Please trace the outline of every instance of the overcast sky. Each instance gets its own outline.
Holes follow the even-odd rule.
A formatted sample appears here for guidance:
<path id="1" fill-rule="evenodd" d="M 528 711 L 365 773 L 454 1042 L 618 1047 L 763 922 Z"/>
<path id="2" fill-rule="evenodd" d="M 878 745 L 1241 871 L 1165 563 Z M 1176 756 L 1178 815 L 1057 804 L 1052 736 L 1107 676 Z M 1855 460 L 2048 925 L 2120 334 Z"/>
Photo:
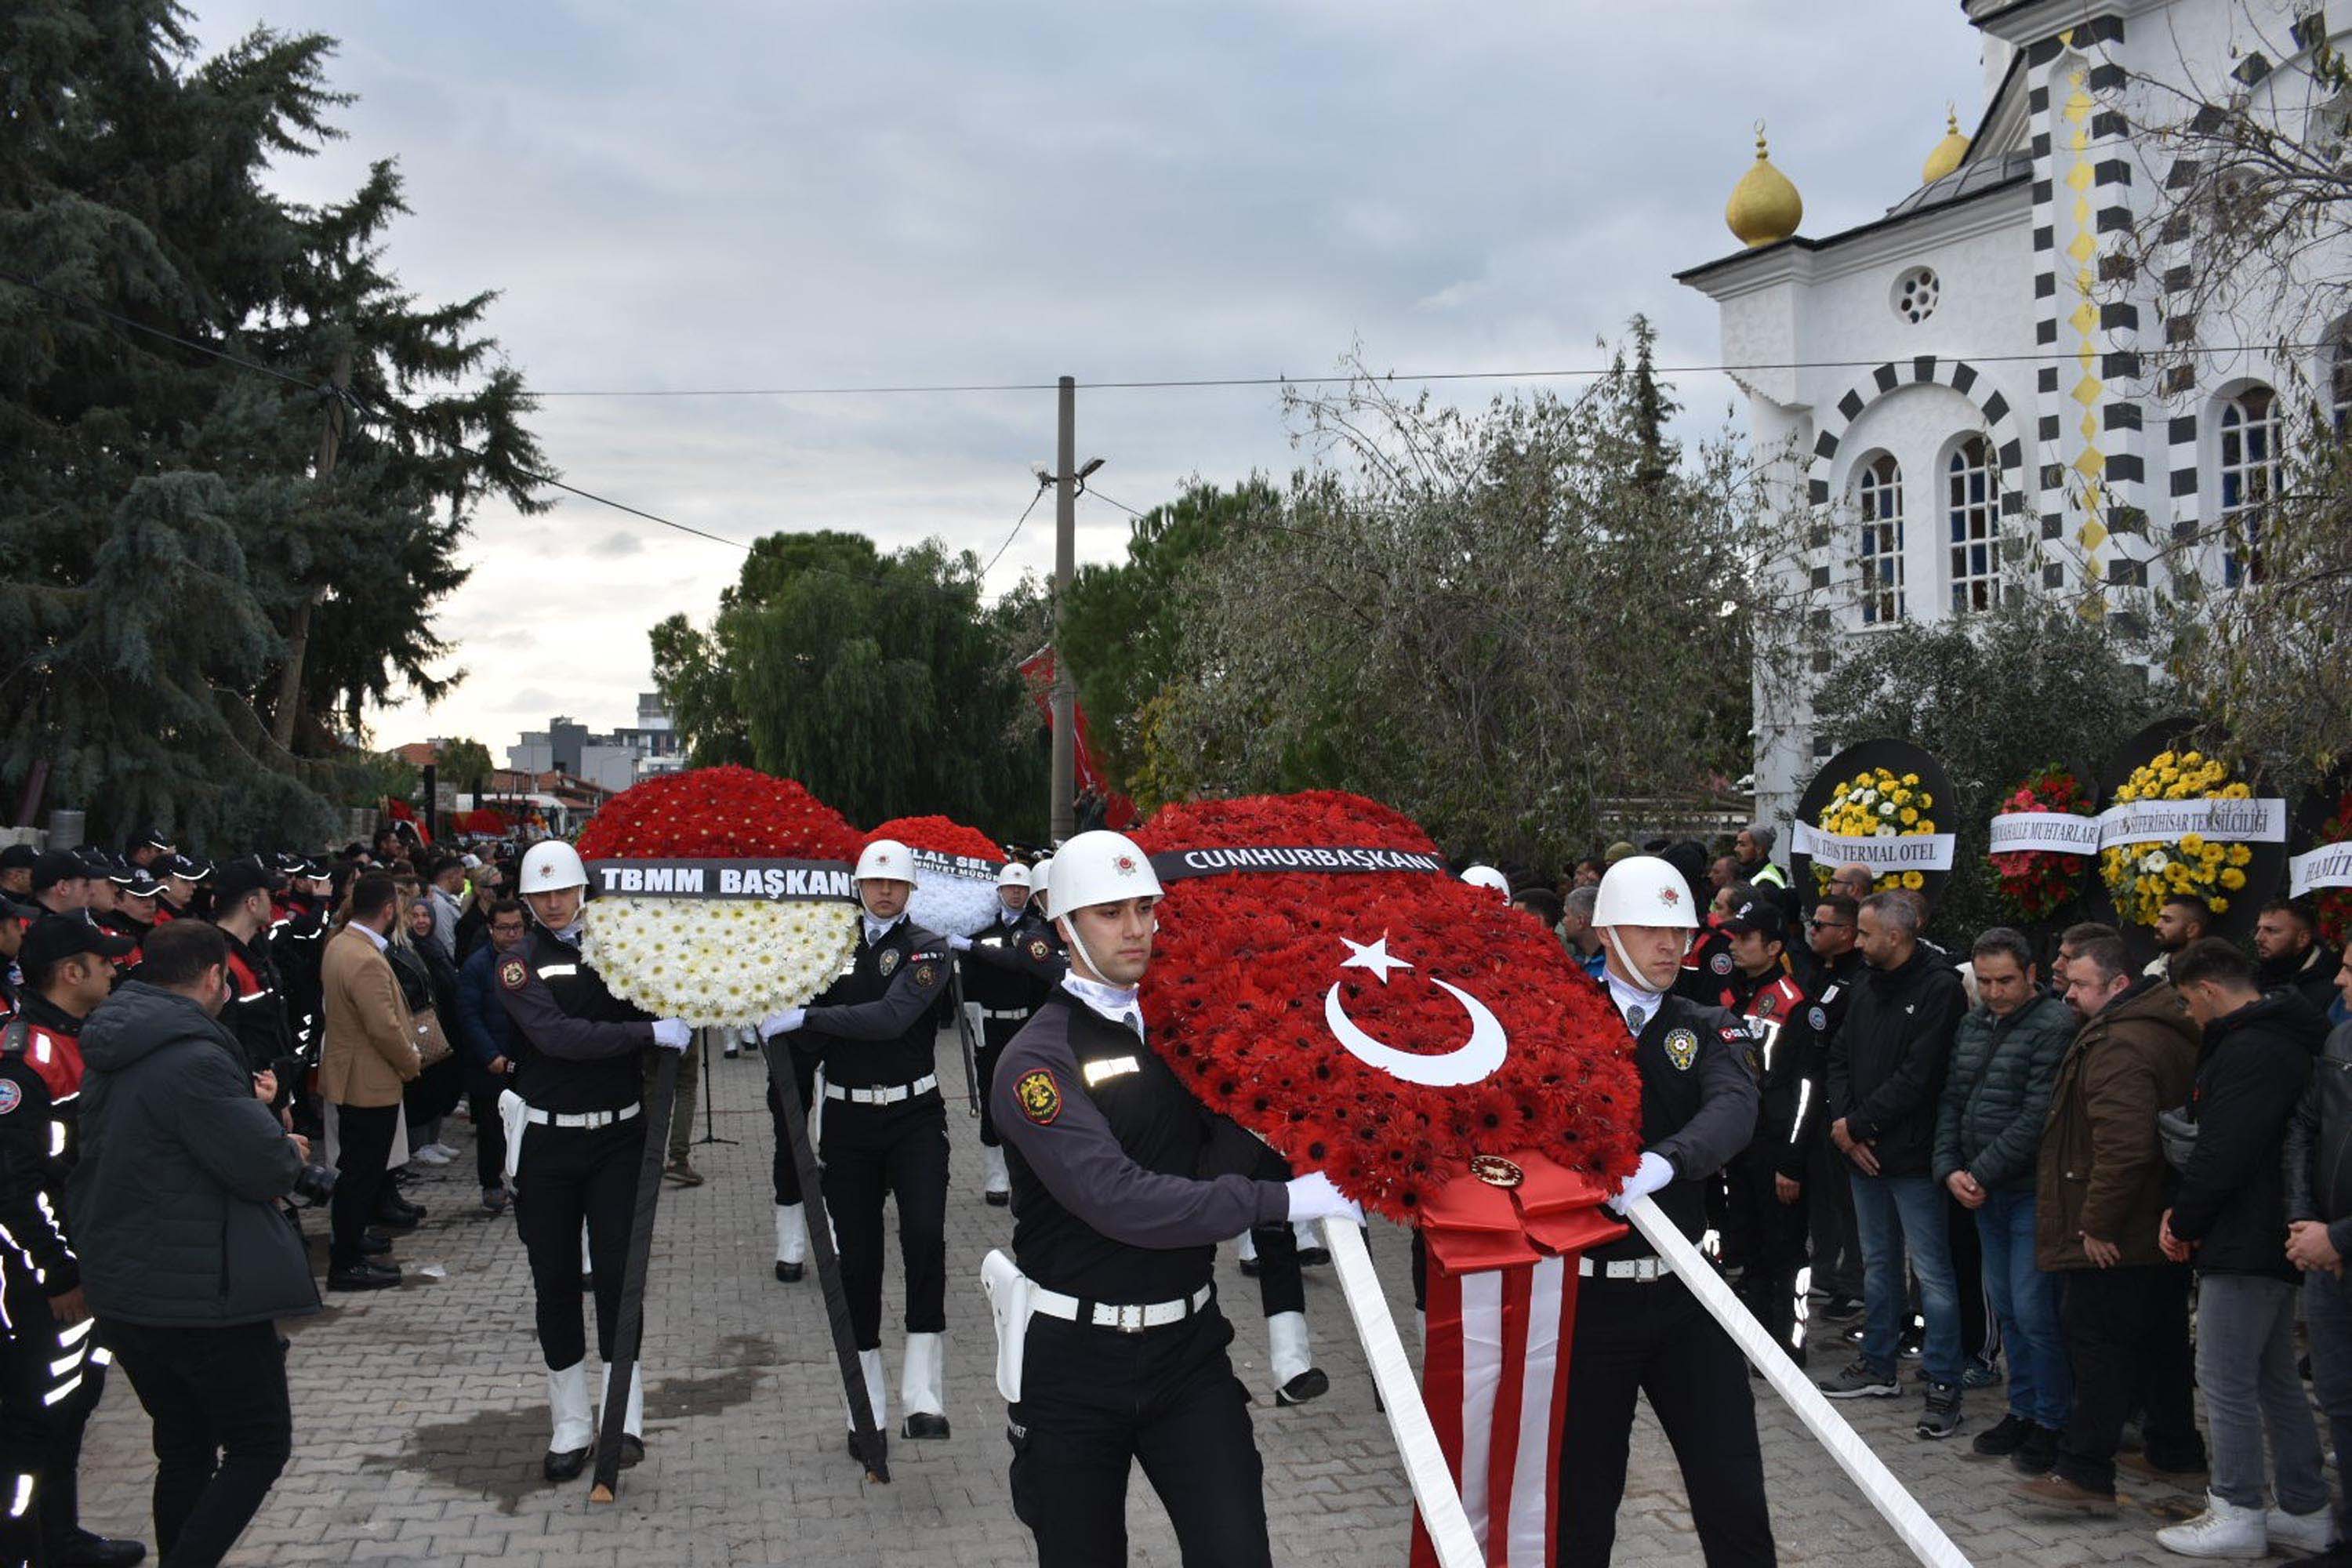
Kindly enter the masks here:
<path id="1" fill-rule="evenodd" d="M 674 0 L 198 3 L 197 31 L 210 49 L 260 24 L 331 33 L 348 141 L 281 170 L 279 188 L 306 201 L 347 194 L 369 159 L 397 158 L 415 214 L 390 235 L 392 267 L 428 300 L 499 289 L 490 328 L 537 391 L 561 392 L 1315 374 L 1359 345 L 1370 364 L 1402 373 L 1584 366 L 1636 310 L 1660 324 L 1665 364 L 1716 362 L 1715 308 L 1670 274 L 1735 248 L 1721 216 L 1761 117 L 1818 237 L 1874 217 L 1913 188 L 1951 99 L 1971 126 L 1983 92 L 1978 38 L 1955 0 L 1496 0 L 1480 5 L 1289 0 L 1286 4 Z M 890 549 L 931 535 L 992 555 L 1032 493 L 1031 463 L 1053 457 L 1050 392 L 814 397 L 548 398 L 533 426 L 568 481 L 733 539 L 824 527 L 862 531 Z M 486 509 L 469 551 L 475 575 L 442 615 L 468 679 L 432 711 L 413 703 L 378 715 L 377 743 L 465 733 L 502 748 L 557 711 L 610 728 L 650 685 L 646 629 L 671 612 L 709 616 L 740 553 L 570 499 L 539 519 Z M 1080 392 L 1077 440 L 1108 495 L 1146 510 L 1193 473 L 1222 481 L 1297 462 L 1272 388 Z M 1052 563 L 1051 507 L 1040 506 L 990 578 L 997 590 Z M 1119 556 L 1127 516 L 1091 499 L 1078 511 L 1080 561 Z M 1694 433 L 1728 418 L 1736 393 L 1719 374 L 1679 378 Z"/>

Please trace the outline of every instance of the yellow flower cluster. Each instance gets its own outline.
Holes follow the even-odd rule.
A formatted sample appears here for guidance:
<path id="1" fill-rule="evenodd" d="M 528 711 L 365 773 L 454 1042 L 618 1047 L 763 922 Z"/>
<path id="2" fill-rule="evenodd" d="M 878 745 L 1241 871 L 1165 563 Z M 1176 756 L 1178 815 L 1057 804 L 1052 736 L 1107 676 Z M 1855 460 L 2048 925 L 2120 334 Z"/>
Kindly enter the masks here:
<path id="1" fill-rule="evenodd" d="M 2168 897 L 2184 893 L 2203 899 L 2217 915 L 2230 909 L 2230 895 L 2243 890 L 2252 851 L 2244 844 L 2218 844 L 2190 833 L 2173 844 L 2144 843 L 2112 846 L 2101 852 L 2102 875 L 2120 916 L 2134 923 L 2152 926 Z M 2193 750 L 2179 753 L 2168 750 L 2137 770 L 2114 795 L 2117 803 L 2216 798 L 2244 799 L 2252 795 L 2249 784 L 2228 781 L 2228 770 L 2220 760 Z"/>
<path id="2" fill-rule="evenodd" d="M 1897 775 L 1884 767 L 1868 770 L 1845 782 L 1820 813 L 1815 826 L 1827 834 L 1850 837 L 1892 837 L 1935 834 L 1937 826 L 1929 814 L 1937 803 L 1916 772 Z M 1913 870 L 1882 876 L 1874 884 L 1874 891 L 1924 888 L 1925 876 Z M 1825 888 L 1833 867 L 1817 862 L 1813 868 L 1817 884 Z"/>

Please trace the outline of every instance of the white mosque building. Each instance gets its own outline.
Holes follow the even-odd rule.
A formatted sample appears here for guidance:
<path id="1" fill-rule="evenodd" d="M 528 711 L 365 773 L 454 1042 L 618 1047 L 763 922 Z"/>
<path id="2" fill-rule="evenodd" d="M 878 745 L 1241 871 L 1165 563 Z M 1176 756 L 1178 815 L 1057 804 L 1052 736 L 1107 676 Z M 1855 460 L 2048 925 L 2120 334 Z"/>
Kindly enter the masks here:
<path id="1" fill-rule="evenodd" d="M 2312 49 L 2352 30 L 2352 5 L 2239 0 L 1965 0 L 1982 39 L 1986 96 L 1969 134 L 1955 120 L 1911 190 L 1874 221 L 1830 236 L 1803 235 L 1798 190 L 1770 162 L 1759 130 L 1756 162 L 1736 188 L 1726 218 L 1743 249 L 1677 275 L 1719 305 L 1722 357 L 1748 395 L 1754 444 L 1794 453 L 1775 477 L 1806 531 L 1803 563 L 1838 637 L 1981 611 L 2004 594 L 2145 591 L 2162 542 L 2200 532 L 2270 493 L 2283 434 L 2282 390 L 2326 388 L 2339 410 L 2352 398 L 2352 353 L 2339 377 L 2332 353 L 2235 348 L 2282 342 L 2275 324 L 2186 321 L 2163 307 L 2184 277 L 2170 265 L 2124 272 L 2125 251 L 2152 233 L 2147 218 L 2188 175 L 2142 127 L 2187 112 L 2181 95 L 2239 95 L 2286 116 L 2310 107 Z M 1786 821 L 1799 792 L 1839 738 L 1815 734 L 1808 704 L 1759 680 L 1755 782 L 1759 816 Z M 2148 350 L 2193 331 L 2199 349 L 2181 363 L 2143 363 Z M 2207 580 L 2226 592 L 2237 565 L 2216 547 L 2197 562 Z"/>

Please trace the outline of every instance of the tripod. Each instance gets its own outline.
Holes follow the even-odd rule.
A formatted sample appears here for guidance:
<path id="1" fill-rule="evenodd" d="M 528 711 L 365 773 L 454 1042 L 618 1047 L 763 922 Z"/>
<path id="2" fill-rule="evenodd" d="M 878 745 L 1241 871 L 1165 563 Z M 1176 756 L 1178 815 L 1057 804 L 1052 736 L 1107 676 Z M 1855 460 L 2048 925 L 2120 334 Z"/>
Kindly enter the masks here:
<path id="1" fill-rule="evenodd" d="M 719 1144 L 736 1145 L 741 1141 L 720 1137 L 715 1134 L 712 1108 L 713 1103 L 712 1057 L 718 1028 L 707 1027 L 698 1030 L 702 1078 L 702 1105 L 705 1125 L 705 1132 L 694 1142 L 697 1146 Z"/>

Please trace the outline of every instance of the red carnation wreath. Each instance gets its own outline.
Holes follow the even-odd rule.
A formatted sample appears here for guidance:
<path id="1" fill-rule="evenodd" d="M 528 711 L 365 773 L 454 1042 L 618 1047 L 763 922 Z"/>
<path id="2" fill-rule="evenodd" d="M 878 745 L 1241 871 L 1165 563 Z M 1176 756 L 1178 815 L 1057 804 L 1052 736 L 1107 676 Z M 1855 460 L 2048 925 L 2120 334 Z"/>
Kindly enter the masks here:
<path id="1" fill-rule="evenodd" d="M 916 854 L 917 883 L 908 906 L 908 916 L 918 925 L 934 932 L 969 937 L 983 932 L 995 919 L 999 902 L 995 877 L 1004 859 L 1002 848 L 983 833 L 940 815 L 894 818 L 877 826 L 864 837 L 865 844 L 886 838 L 901 842 Z"/>
<path id="2" fill-rule="evenodd" d="M 2311 895 L 2322 943 L 2341 950 L 2352 930 L 2352 889 L 2337 887 L 2314 889 Z M 2323 826 L 2317 837 L 2318 847 L 2352 841 L 2352 789 L 2347 789 L 2337 799 L 2332 816 Z"/>
<path id="3" fill-rule="evenodd" d="M 1321 1170 L 1367 1207 L 1412 1225 L 1439 1191 L 1473 1172 L 1473 1159 L 1531 1151 L 1608 1190 L 1636 1165 L 1639 1089 L 1629 1037 L 1605 995 L 1570 963 L 1559 943 L 1490 895 L 1440 870 L 1248 870 L 1173 878 L 1162 858 L 1199 849 L 1315 847 L 1402 852 L 1435 860 L 1434 844 L 1410 818 L 1359 795 L 1320 792 L 1169 805 L 1135 839 L 1164 869 L 1159 945 L 1141 993 L 1151 1043 L 1206 1104 L 1265 1138 L 1299 1171 Z M 1371 1058 L 1440 1058 L 1488 1027 L 1482 1008 L 1508 1043 L 1498 1066 L 1467 1084 L 1435 1086 L 1404 1080 Z"/>
<path id="4" fill-rule="evenodd" d="M 1987 858 L 1995 874 L 1997 889 L 2009 905 L 2029 921 L 2046 919 L 2077 897 L 2084 879 L 2093 863 L 2091 857 L 2046 850 L 2023 850 L 1990 855 Z M 2062 814 L 2086 817 L 2094 815 L 2089 792 L 2073 772 L 2053 765 L 2024 783 L 2000 804 L 2002 814 Z"/>
<path id="5" fill-rule="evenodd" d="M 583 954 L 617 994 L 658 1015 L 703 1025 L 751 1023 L 780 1008 L 804 1004 L 833 976 L 856 940 L 856 906 L 837 899 L 734 897 L 720 899 L 608 893 L 586 905 Z M 799 860 L 853 863 L 861 841 L 845 819 L 798 784 L 731 764 L 650 778 L 616 795 L 601 809 L 577 845 L 584 860 Z"/>

